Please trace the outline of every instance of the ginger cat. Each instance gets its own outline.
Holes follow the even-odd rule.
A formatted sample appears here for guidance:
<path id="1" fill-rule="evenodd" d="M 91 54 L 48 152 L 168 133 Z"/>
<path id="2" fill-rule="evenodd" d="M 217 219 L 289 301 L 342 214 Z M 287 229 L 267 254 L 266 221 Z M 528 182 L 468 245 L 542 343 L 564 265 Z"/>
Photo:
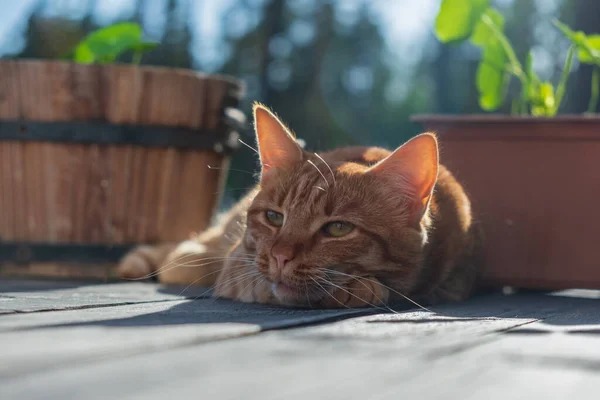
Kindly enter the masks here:
<path id="1" fill-rule="evenodd" d="M 480 236 L 472 220 L 469 200 L 460 185 L 446 168 L 439 164 L 437 139 L 432 133 L 421 134 L 392 152 L 376 147 L 352 147 L 339 149 L 319 155 L 305 151 L 300 147 L 287 127 L 267 107 L 257 104 L 254 108 L 255 130 L 262 169 L 259 184 L 226 215 L 222 222 L 192 240 L 181 243 L 139 247 L 125 256 L 118 269 L 122 278 L 140 278 L 156 272 L 161 282 L 206 285 L 214 285 L 214 296 L 241 301 L 325 308 L 374 306 L 405 298 L 430 304 L 442 301 L 458 301 L 468 297 L 474 287 L 480 264 Z"/>

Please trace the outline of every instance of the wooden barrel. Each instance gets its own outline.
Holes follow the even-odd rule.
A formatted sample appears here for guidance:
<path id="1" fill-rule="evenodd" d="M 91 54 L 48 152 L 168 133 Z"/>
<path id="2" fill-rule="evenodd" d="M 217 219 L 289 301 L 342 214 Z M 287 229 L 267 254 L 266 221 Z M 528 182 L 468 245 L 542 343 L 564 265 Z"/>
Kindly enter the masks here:
<path id="1" fill-rule="evenodd" d="M 74 277 L 109 277 L 111 268 L 126 251 L 135 244 L 179 241 L 208 226 L 218 204 L 228 164 L 228 156 L 235 146 L 235 134 L 224 121 L 226 108 L 236 107 L 244 89 L 240 82 L 221 76 L 209 76 L 188 70 L 120 65 L 80 65 L 66 62 L 28 61 L 0 61 L 0 274 L 65 276 Z"/>

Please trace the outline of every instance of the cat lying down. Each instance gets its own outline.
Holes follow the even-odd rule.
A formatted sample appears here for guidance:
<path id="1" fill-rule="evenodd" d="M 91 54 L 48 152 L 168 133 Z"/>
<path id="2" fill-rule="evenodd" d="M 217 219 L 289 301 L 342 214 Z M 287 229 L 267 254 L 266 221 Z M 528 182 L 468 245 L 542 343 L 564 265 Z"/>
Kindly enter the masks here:
<path id="1" fill-rule="evenodd" d="M 120 276 L 127 279 L 142 278 L 155 273 L 162 283 L 214 285 L 214 296 L 239 301 L 322 308 L 378 306 L 398 299 L 407 298 L 428 304 L 465 299 L 472 293 L 480 266 L 480 236 L 473 223 L 469 200 L 461 186 L 447 169 L 439 164 L 437 139 L 433 134 L 423 133 L 392 152 L 378 147 L 347 147 L 320 154 L 305 151 L 298 145 L 290 131 L 268 108 L 258 104 L 254 106 L 255 130 L 262 169 L 258 186 L 229 211 L 219 224 L 183 243 L 138 247 L 124 257 L 119 267 Z"/>

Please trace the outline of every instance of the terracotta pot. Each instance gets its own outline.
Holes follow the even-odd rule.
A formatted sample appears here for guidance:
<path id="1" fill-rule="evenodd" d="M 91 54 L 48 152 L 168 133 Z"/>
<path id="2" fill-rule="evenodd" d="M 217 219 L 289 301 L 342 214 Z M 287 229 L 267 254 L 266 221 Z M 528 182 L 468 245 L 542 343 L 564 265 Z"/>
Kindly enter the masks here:
<path id="1" fill-rule="evenodd" d="M 464 186 L 471 199 L 475 217 L 481 221 L 485 234 L 486 263 L 484 267 L 483 281 L 486 285 L 550 289 L 577 288 L 600 288 L 600 128 L 600 117 L 564 116 L 549 118 L 494 116 L 459 116 L 419 115 L 411 119 L 439 135 L 441 147 L 441 162 L 447 166 Z"/>
<path id="2" fill-rule="evenodd" d="M 232 78 L 201 74 L 191 70 L 127 65 L 84 65 L 55 61 L 0 61 L 0 275 L 38 275 L 80 277 L 109 277 L 113 266 L 128 249 L 140 243 L 174 242 L 186 239 L 191 232 L 207 228 L 219 201 L 231 153 L 235 144 L 235 134 L 226 124 L 225 110 L 236 106 L 242 94 L 243 84 Z"/>

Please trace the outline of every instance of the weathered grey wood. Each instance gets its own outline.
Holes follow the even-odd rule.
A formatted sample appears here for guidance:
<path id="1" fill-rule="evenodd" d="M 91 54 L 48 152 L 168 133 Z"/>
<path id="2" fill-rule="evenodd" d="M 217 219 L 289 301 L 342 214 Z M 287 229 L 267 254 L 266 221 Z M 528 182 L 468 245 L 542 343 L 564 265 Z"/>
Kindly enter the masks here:
<path id="1" fill-rule="evenodd" d="M 0 319 L 0 352 L 2 360 L 0 364 L 0 377 L 5 379 L 25 374 L 38 373 L 50 369 L 111 358 L 118 358 L 146 352 L 150 353 L 199 343 L 252 334 L 260 331 L 260 325 L 248 323 L 193 323 L 193 316 L 188 313 L 189 323 L 183 322 L 184 315 L 174 316 L 170 320 L 167 314 L 171 307 L 180 306 L 185 303 L 180 301 L 68 311 L 59 313 L 53 312 L 31 315 L 13 315 Z M 126 321 L 138 320 L 140 324 L 131 324 Z M 123 324 L 119 325 L 119 318 L 123 319 Z"/>
<path id="2" fill-rule="evenodd" d="M 190 297 L 207 297 L 210 293 L 206 288 L 194 287 L 166 287 L 156 284 L 144 282 L 130 282 L 106 284 L 91 284 L 67 282 L 42 281 L 2 280 L 0 284 L 0 313 L 45 311 L 54 310 L 61 310 L 86 307 L 115 305 L 144 302 L 152 302 L 170 300 L 178 300 Z"/>
<path id="3" fill-rule="evenodd" d="M 330 330 L 325 327 L 268 333 L 252 337 L 187 347 L 162 353 L 137 356 L 56 370 L 52 372 L 14 378 L 4 392 L 11 398 L 42 398 L 50 394 L 55 398 L 88 398 L 155 399 L 196 397 L 226 399 L 293 399 L 320 398 L 337 399 L 360 398 L 376 399 L 414 396 L 422 399 L 439 398 L 542 398 L 561 398 L 566 395 L 589 396 L 597 378 L 592 370 L 573 368 L 567 364 L 548 368 L 515 360 L 513 355 L 522 352 L 522 343 L 495 331 L 523 323 L 523 319 L 503 320 L 486 320 L 486 328 L 478 328 L 478 320 L 459 321 L 455 319 L 446 323 L 436 320 L 431 327 L 423 321 L 424 313 L 419 312 L 398 318 L 406 323 L 372 323 L 373 317 L 338 323 Z M 585 346 L 597 345 L 599 341 L 588 338 L 579 344 Z M 462 347 L 448 348 L 448 341 L 459 343 Z"/>
<path id="4" fill-rule="evenodd" d="M 20 399 L 75 398 L 98 399 L 116 398 L 123 399 L 207 398 L 230 399 L 297 399 L 316 398 L 339 399 L 360 398 L 377 399 L 420 398 L 501 399 L 512 398 L 577 399 L 597 398 L 600 366 L 600 308 L 599 291 L 557 295 L 482 296 L 465 303 L 436 307 L 433 314 L 423 310 L 363 316 L 322 325 L 253 334 L 262 328 L 275 328 L 350 316 L 336 311 L 327 312 L 292 310 L 203 299 L 195 301 L 169 301 L 67 311 L 0 316 L 0 398 Z"/>
<path id="5" fill-rule="evenodd" d="M 210 299 L 206 298 L 194 300 L 170 300 L 169 295 L 153 292 L 162 288 L 150 285 L 133 284 L 79 287 L 80 293 L 71 292 L 71 288 L 53 292 L 39 292 L 40 297 L 36 297 L 36 292 L 10 292 L 26 308 L 30 302 L 35 308 L 42 304 L 49 304 L 48 308 L 56 308 L 54 301 L 77 308 L 66 310 L 46 312 L 17 313 L 0 317 L 0 352 L 2 359 L 0 366 L 0 377 L 17 376 L 21 374 L 72 363 L 114 356 L 160 350 L 208 341 L 250 334 L 262 330 L 310 324 L 337 319 L 350 315 L 365 314 L 369 310 L 292 310 L 285 308 Z"/>

